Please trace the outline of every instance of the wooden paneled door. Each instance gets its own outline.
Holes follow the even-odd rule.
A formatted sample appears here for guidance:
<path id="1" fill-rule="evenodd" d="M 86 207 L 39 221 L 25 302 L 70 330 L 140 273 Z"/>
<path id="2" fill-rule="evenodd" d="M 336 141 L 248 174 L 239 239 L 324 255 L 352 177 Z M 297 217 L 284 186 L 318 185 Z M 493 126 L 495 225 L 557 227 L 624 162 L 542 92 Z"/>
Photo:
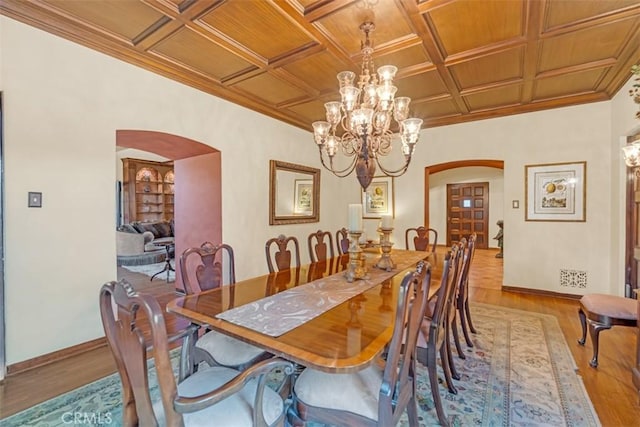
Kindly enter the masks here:
<path id="1" fill-rule="evenodd" d="M 476 244 L 476 248 L 484 249 L 488 249 L 488 228 L 489 206 L 489 186 L 488 182 L 482 182 L 480 183 L 469 183 L 447 184 L 447 246 L 454 244 L 464 237 L 467 237 L 474 232 L 477 234 Z"/>

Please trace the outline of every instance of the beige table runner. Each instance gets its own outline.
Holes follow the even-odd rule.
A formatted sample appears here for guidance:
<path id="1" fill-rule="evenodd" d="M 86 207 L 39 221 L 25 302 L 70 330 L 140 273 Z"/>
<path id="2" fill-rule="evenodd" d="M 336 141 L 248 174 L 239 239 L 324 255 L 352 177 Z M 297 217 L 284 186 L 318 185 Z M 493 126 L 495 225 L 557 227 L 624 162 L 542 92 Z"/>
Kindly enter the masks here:
<path id="1" fill-rule="evenodd" d="M 344 278 L 344 272 L 340 272 L 253 302 L 220 313 L 216 317 L 270 336 L 277 337 L 305 323 L 347 300 L 369 289 L 394 276 L 399 272 L 412 266 L 427 256 L 428 252 L 408 251 L 401 250 L 392 252 L 391 257 L 398 267 L 390 272 L 373 267 L 379 256 L 372 257 L 367 253 L 368 278 L 350 283 Z"/>

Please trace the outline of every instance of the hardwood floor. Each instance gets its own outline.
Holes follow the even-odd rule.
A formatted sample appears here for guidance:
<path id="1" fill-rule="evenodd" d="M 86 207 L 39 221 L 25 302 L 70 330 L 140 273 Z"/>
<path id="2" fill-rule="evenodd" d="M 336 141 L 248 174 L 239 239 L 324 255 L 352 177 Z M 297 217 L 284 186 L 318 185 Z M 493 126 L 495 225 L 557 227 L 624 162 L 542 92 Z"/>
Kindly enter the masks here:
<path id="1" fill-rule="evenodd" d="M 496 250 L 478 250 L 471 269 L 470 294 L 471 301 L 548 314 L 556 316 L 573 355 L 576 365 L 603 426 L 640 426 L 640 410 L 639 399 L 631 380 L 631 369 L 635 362 L 636 328 L 615 327 L 601 333 L 599 366 L 596 370 L 587 365 L 593 354 L 590 338 L 584 348 L 576 343 L 581 333 L 577 312 L 578 300 L 513 292 L 501 291 L 502 279 L 502 259 L 495 258 Z M 0 386 L 0 418 L 9 416 L 19 411 L 115 372 L 115 366 L 108 348 L 103 347 L 68 359 L 8 377 Z M 171 284 L 161 284 L 145 289 L 160 296 L 173 291 Z"/>

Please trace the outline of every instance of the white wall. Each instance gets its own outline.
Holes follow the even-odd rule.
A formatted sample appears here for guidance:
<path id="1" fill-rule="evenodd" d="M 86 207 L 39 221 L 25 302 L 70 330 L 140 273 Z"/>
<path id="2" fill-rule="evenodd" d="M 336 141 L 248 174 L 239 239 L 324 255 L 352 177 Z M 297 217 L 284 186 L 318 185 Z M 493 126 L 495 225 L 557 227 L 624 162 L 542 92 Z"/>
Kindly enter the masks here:
<path id="1" fill-rule="evenodd" d="M 347 224 L 347 204 L 360 201 L 360 190 L 355 177 L 339 179 L 323 171 L 321 181 L 320 223 L 268 227 L 268 183 L 270 158 L 320 168 L 316 148 L 309 133 L 11 20 L 0 16 L 0 84 L 5 104 L 5 159 L 6 341 L 8 365 L 103 336 L 96 299 L 101 284 L 116 277 L 114 232 L 115 192 L 115 132 L 119 129 L 137 129 L 171 133 L 208 144 L 222 152 L 223 240 L 233 246 L 236 254 L 238 280 L 267 272 L 263 248 L 266 239 L 281 233 L 298 236 L 304 248 L 307 235 L 319 228 L 334 230 Z M 620 95 L 612 102 L 605 102 L 423 130 L 416 154 L 407 174 L 395 180 L 396 231 L 423 223 L 424 166 L 450 161 L 472 159 L 505 160 L 502 201 L 505 226 L 504 284 L 567 293 L 619 291 L 619 287 L 611 282 L 619 268 L 620 222 L 620 207 L 619 136 L 630 130 L 632 119 L 617 119 L 636 110 Z M 524 222 L 524 209 L 511 210 L 511 200 L 519 199 L 524 208 L 524 164 L 587 160 L 587 223 Z M 560 267 L 588 271 L 588 290 L 558 288 Z M 26 208 L 27 191 L 43 191 L 43 208 Z M 365 220 L 366 231 L 374 235 L 376 220 Z M 402 232 L 395 232 L 396 247 L 403 245 Z M 303 262 L 309 258 L 303 249 Z"/>

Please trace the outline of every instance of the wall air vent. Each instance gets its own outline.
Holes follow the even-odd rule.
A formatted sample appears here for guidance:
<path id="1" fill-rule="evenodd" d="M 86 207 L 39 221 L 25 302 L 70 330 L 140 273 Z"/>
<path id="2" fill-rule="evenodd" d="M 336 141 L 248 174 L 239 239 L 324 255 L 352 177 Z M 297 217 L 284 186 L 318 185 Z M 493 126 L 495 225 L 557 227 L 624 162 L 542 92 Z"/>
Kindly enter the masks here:
<path id="1" fill-rule="evenodd" d="M 587 288 L 587 273 L 588 272 L 584 271 L 565 269 L 560 269 L 560 287 L 579 288 Z"/>

